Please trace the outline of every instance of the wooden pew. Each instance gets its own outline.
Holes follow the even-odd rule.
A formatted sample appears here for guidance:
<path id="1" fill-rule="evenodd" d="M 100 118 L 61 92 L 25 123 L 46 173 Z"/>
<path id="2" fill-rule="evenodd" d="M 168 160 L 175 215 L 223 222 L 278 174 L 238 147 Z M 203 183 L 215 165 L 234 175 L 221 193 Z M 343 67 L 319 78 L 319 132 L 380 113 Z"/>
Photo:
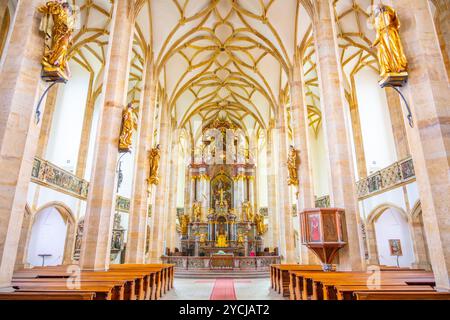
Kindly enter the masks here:
<path id="1" fill-rule="evenodd" d="M 14 292 L 12 293 L 0 293 L 0 300 L 17 300 L 22 301 L 37 300 L 41 301 L 48 300 L 62 301 L 67 300 L 71 301 L 82 300 L 94 300 L 95 296 L 95 292 Z"/>
<path id="2" fill-rule="evenodd" d="M 326 295 L 324 290 L 324 300 L 356 300 L 355 292 L 385 292 L 389 293 L 394 292 L 417 292 L 421 293 L 426 292 L 435 292 L 434 288 L 427 286 L 419 286 L 397 285 L 382 285 L 375 287 L 360 285 L 335 285 L 336 297 L 330 297 Z"/>
<path id="3" fill-rule="evenodd" d="M 432 292 L 355 292 L 356 300 L 450 300 L 450 293 Z"/>
<path id="4" fill-rule="evenodd" d="M 275 273 L 275 290 L 279 293 L 286 297 L 291 295 L 290 292 L 294 290 L 291 281 L 289 271 L 313 271 L 318 270 L 316 271 L 322 270 L 322 266 L 318 265 L 303 265 L 293 264 L 291 265 L 274 265 Z"/>

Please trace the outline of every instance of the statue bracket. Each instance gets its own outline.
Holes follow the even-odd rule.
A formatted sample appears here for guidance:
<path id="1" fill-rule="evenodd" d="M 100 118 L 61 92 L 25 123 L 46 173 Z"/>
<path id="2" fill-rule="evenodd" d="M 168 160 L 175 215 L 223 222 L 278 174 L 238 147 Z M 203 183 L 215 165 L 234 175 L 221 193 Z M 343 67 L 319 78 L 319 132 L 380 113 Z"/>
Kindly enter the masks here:
<path id="1" fill-rule="evenodd" d="M 47 95 L 51 88 L 57 84 L 61 83 L 66 84 L 67 82 L 67 80 L 63 78 L 57 78 L 59 79 L 49 80 L 51 81 L 46 80 L 47 83 L 51 83 L 50 84 L 43 93 L 38 102 L 35 112 L 36 125 L 38 125 L 40 123 L 41 117 L 41 113 L 40 108 L 44 99 Z"/>
<path id="2" fill-rule="evenodd" d="M 401 74 L 395 75 L 389 75 L 379 82 L 380 86 L 384 89 L 384 88 L 389 87 L 395 90 L 400 96 L 405 105 L 408 115 L 407 113 L 407 117 L 410 127 L 412 128 L 414 127 L 414 123 L 412 114 L 410 106 L 405 96 L 399 88 L 405 86 L 407 82 L 408 78 L 408 74 L 406 72 Z"/>

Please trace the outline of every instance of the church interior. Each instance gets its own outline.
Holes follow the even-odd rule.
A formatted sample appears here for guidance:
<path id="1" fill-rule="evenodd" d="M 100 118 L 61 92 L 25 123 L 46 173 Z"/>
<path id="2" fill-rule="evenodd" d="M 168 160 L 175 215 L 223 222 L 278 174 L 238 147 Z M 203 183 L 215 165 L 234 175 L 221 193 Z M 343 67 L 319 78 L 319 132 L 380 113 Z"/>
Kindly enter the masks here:
<path id="1" fill-rule="evenodd" d="M 0 300 L 439 300 L 450 300 L 450 0 L 0 0 Z"/>

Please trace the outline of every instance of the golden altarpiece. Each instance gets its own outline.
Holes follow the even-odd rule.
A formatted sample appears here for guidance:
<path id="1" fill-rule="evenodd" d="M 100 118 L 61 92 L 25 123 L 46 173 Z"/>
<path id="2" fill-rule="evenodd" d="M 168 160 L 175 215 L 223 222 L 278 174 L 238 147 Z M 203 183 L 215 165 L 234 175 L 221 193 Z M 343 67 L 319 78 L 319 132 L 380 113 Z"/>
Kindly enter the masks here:
<path id="1" fill-rule="evenodd" d="M 179 217 L 181 234 L 181 250 L 184 255 L 193 256 L 209 256 L 219 252 L 239 256 L 248 256 L 261 254 L 263 250 L 263 236 L 266 231 L 263 214 L 258 213 L 255 194 L 256 186 L 256 167 L 251 160 L 251 153 L 247 147 L 248 143 L 238 127 L 228 120 L 217 119 L 203 129 L 203 140 L 188 168 L 189 198 L 189 205 L 183 215 Z"/>

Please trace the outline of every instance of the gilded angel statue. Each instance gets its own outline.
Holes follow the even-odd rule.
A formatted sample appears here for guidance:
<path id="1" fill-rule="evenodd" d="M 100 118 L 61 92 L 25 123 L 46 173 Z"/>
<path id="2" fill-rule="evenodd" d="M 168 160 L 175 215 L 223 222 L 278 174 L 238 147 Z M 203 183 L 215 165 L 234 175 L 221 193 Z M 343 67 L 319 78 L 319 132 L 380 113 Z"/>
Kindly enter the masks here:
<path id="1" fill-rule="evenodd" d="M 48 1 L 46 4 L 39 7 L 38 11 L 45 15 L 41 23 L 40 30 L 46 33 L 46 44 L 44 54 L 41 63 L 43 68 L 42 77 L 48 81 L 60 81 L 67 82 L 70 77 L 70 71 L 68 65 L 68 53 L 74 31 L 76 21 L 74 11 L 70 4 L 66 1 L 57 0 L 55 1 Z"/>

